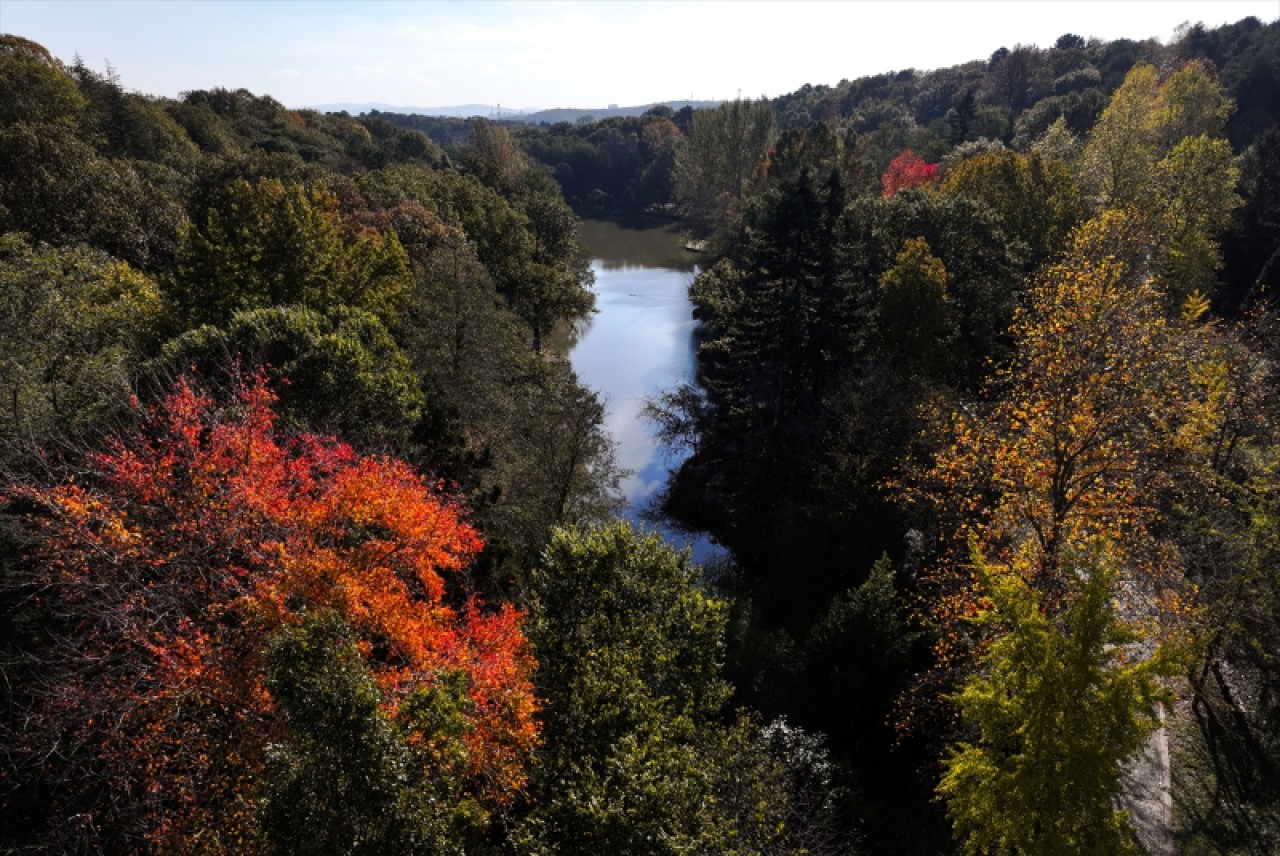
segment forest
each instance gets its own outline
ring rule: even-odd
[[[1167,43],[1062,38],[935,71],[902,70],[764,99],[551,125],[288,109],[268,95],[219,88],[157,98],[15,34],[0,41],[0,853],[459,854],[789,854],[1272,854],[1280,846],[1280,257],[1280,23],[1248,19],[1216,29],[1188,25]],[[622,477],[600,399],[550,344],[552,330],[594,312],[593,276],[578,228],[582,216],[674,218],[704,250],[691,293],[698,326],[698,378],[647,403],[663,441],[682,457],[656,510],[675,526],[713,535],[729,559],[704,569],[653,532],[619,521]]]

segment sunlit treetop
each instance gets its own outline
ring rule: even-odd
[[[281,738],[284,726],[263,680],[262,657],[268,638],[314,615],[331,614],[353,629],[357,649],[377,683],[385,716],[396,719],[401,704],[442,681],[465,692],[465,725],[461,734],[469,792],[485,804],[505,804],[523,784],[525,760],[538,739],[531,677],[534,664],[514,607],[487,610],[456,578],[483,544],[457,504],[401,461],[359,454],[333,438],[283,435],[275,425],[274,396],[259,376],[238,384],[225,405],[184,378],[155,405],[140,409],[140,427],[89,458],[89,475],[51,487],[10,486],[9,495],[45,509],[36,555],[38,582],[74,624],[78,658],[52,694],[44,722],[57,731],[68,730],[107,763],[109,789],[131,791],[139,781],[167,799],[97,806],[105,815],[124,810],[142,837],[183,847],[186,835],[223,825],[252,827],[251,799],[267,743]],[[35,728],[29,749],[38,752],[43,734]],[[430,732],[415,739],[432,744]]]

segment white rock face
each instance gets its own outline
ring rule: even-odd
[[[1172,802],[1172,783],[1168,734],[1165,725],[1165,712],[1162,705],[1159,710],[1161,726],[1151,735],[1140,754],[1125,764],[1121,779],[1122,790],[1118,802],[1119,807],[1130,812],[1139,842],[1150,856],[1175,856]]]

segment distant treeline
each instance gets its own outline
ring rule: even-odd
[[[1086,135],[1132,66],[1141,60],[1162,68],[1197,57],[1211,61],[1236,106],[1225,133],[1238,151],[1278,119],[1275,95],[1280,82],[1276,56],[1276,26],[1249,18],[1211,31],[1199,24],[1188,28],[1167,45],[1154,39],[1102,41],[1064,33],[1052,46],[1017,45],[995,51],[989,58],[929,72],[902,70],[831,84],[810,85],[770,100],[779,129],[799,128],[818,121],[859,135],[869,165],[868,180],[874,183],[890,160],[906,147],[930,163],[965,144],[992,140],[1023,151],[1061,117],[1074,135]],[[660,106],[638,116],[578,116],[546,126],[522,127],[528,116],[507,124],[533,157],[552,170],[574,208],[638,209],[674,199],[660,197],[672,189],[670,154],[644,135],[656,119],[671,119],[687,135],[691,119],[683,107],[669,111]],[[375,117],[422,131],[445,149],[463,143],[475,121],[375,112]]]

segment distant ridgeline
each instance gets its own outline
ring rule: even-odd
[[[531,124],[550,125],[562,122],[569,122],[573,123],[595,121],[618,117],[633,117],[640,116],[657,108],[665,107],[677,112],[687,107],[694,110],[703,109],[712,109],[725,102],[717,100],[703,101],[679,100],[629,107],[619,107],[615,105],[597,109],[574,109],[560,108],[541,110],[526,114],[519,114],[509,117],[501,115],[497,118],[521,121]]]
[[[714,108],[725,102],[718,100],[678,100],[652,103],[636,106],[620,107],[616,104],[598,108],[560,108],[532,110],[504,108],[500,105],[471,104],[432,108],[398,106],[381,103],[342,103],[310,105],[308,109],[324,112],[343,112],[353,115],[377,115],[394,121],[401,117],[421,116],[439,118],[504,120],[546,125],[561,122],[595,121],[618,116],[639,116],[657,107],[703,109]]]
[[[723,101],[700,101],[680,100],[628,107],[613,105],[596,109],[558,108],[528,112],[503,109],[496,105],[471,105],[443,108],[398,108],[388,105],[325,105],[316,109],[343,111],[389,121],[399,126],[421,131],[440,145],[447,146],[465,141],[476,120],[483,120],[546,126],[563,123],[592,125],[607,118],[638,117],[654,111],[687,111],[717,108]]]

